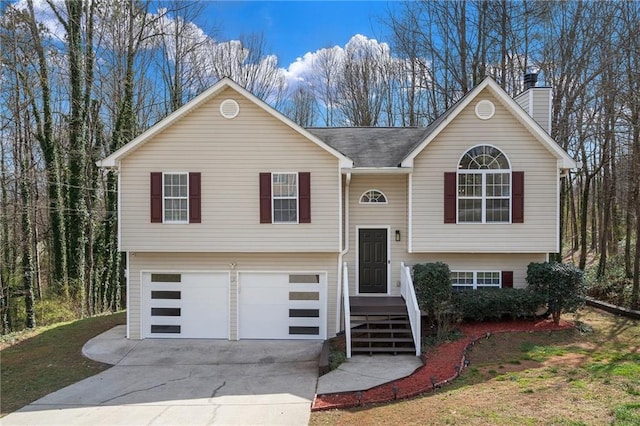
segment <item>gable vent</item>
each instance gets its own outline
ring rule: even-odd
[[[226,99],[221,103],[220,108],[220,112],[223,117],[229,119],[233,119],[238,115],[239,111],[239,105],[235,100],[231,99]]]
[[[495,106],[491,101],[487,100],[481,100],[476,104],[475,111],[477,117],[483,120],[487,120],[493,117],[495,112]]]

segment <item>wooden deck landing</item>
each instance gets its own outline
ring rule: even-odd
[[[355,296],[349,298],[351,311],[351,315],[381,314],[385,315],[390,314],[402,314],[406,315],[406,305],[404,299],[401,297],[395,297],[385,296],[377,297]]]

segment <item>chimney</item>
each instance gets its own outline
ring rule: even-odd
[[[523,79],[524,85],[524,91],[513,99],[549,134],[551,133],[551,119],[552,97],[552,89],[549,87],[537,87],[538,73],[529,72],[525,74]]]
[[[524,89],[525,91],[531,88],[536,87],[536,85],[538,78],[538,74],[536,73],[528,73],[524,75]]]

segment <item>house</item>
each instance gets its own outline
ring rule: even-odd
[[[488,77],[427,128],[302,128],[230,80],[222,80],[99,163],[117,172],[119,189],[119,247],[127,257],[127,336],[132,339],[164,337],[239,339],[327,339],[350,327],[350,303],[383,304],[402,295],[408,306],[412,297],[407,265],[441,260],[450,266],[453,285],[461,288],[524,287],[527,264],[544,261],[559,248],[559,194],[561,177],[577,164],[549,137],[551,88],[531,87],[514,100]]]

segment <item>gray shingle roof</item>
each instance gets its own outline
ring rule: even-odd
[[[323,128],[306,128],[309,132],[354,161],[354,167],[397,167],[411,150],[425,138],[431,126],[418,128],[414,127],[391,128],[375,127],[345,127]]]
[[[448,117],[458,104],[471,94],[470,90],[427,127],[355,127],[305,128],[311,133],[333,148],[354,161],[354,167],[398,167],[403,160],[435,129]]]

